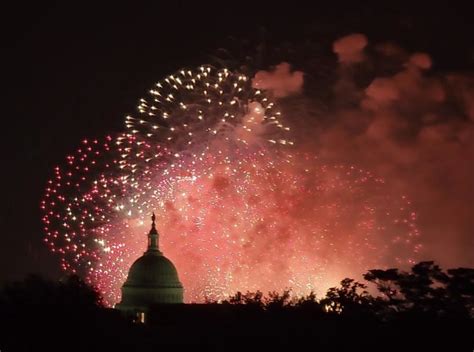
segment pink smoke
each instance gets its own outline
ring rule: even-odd
[[[310,95],[306,94],[303,99],[287,102],[285,106],[285,116],[295,125],[305,121],[305,129],[294,128],[296,147],[305,150],[317,151],[320,158],[326,162],[342,162],[363,167],[386,179],[396,194],[408,194],[418,212],[418,222],[423,238],[424,249],[419,259],[435,259],[445,266],[474,266],[474,142],[474,76],[463,72],[440,73],[432,71],[433,61],[428,53],[409,53],[392,43],[377,44],[376,49],[370,52],[367,38],[362,34],[353,34],[334,41],[333,50],[338,56],[339,66],[344,67],[353,63],[361,63],[362,67],[354,66],[351,71],[337,70],[334,86],[320,88],[333,93],[332,102],[323,107]],[[372,78],[363,84],[357,81],[357,70],[369,69]],[[376,67],[389,65],[389,58],[391,67],[390,73],[376,71]],[[271,73],[258,72],[259,78],[268,77]],[[279,91],[289,91],[291,88],[278,85]]]
[[[361,34],[352,34],[341,38],[337,40],[333,44],[333,52],[337,54],[340,64],[348,64],[360,62],[364,60],[363,49],[367,46],[368,42],[366,35]]]
[[[303,84],[303,72],[299,71],[291,72],[291,66],[287,63],[284,62],[276,66],[271,72],[261,71],[257,72],[252,81],[252,86],[257,89],[262,89],[271,91],[276,98],[280,98],[295,94],[301,91]]]

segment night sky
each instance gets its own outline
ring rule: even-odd
[[[183,66],[191,66],[209,61],[219,48],[229,48],[229,43],[248,41],[248,47],[264,41],[271,46],[286,42],[300,43],[310,39],[319,43],[330,54],[332,42],[339,37],[352,33],[364,33],[372,41],[394,41],[408,50],[429,52],[435,63],[434,71],[472,71],[474,64],[473,25],[467,8],[457,7],[452,4],[402,7],[395,2],[391,5],[367,5],[363,7],[339,4],[337,8],[311,8],[291,2],[281,5],[275,2],[264,6],[253,3],[232,2],[215,5],[190,5],[184,1],[176,1],[174,5],[113,5],[75,6],[71,3],[15,6],[4,10],[3,32],[4,78],[2,133],[2,198],[0,216],[1,238],[0,281],[17,279],[32,271],[53,277],[59,275],[58,260],[44,246],[39,206],[45,185],[53,166],[63,161],[65,155],[73,150],[83,138],[100,137],[105,132],[121,130],[125,114],[134,111],[137,99],[157,80]]]

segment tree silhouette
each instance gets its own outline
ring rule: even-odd
[[[339,286],[330,288],[322,299],[317,299],[314,291],[303,297],[292,296],[291,290],[274,291],[264,295],[261,291],[238,293],[219,303],[207,300],[206,304],[172,305],[151,310],[157,316],[147,318],[147,324],[136,324],[129,321],[116,310],[104,307],[99,293],[76,276],[71,276],[59,281],[50,281],[37,276],[29,276],[24,281],[8,284],[0,292],[0,316],[3,326],[0,344],[1,351],[28,350],[69,350],[73,351],[96,350],[157,350],[169,345],[194,346],[209,350],[239,350],[243,347],[261,345],[274,350],[311,346],[319,350],[379,350],[388,343],[390,350],[439,350],[470,350],[474,344],[474,269],[460,268],[444,271],[432,262],[420,262],[406,272],[395,268],[385,270],[375,269],[367,272],[363,277],[379,291],[369,294],[366,284],[347,278],[342,280]]]
[[[235,295],[231,296],[226,300],[221,301],[224,304],[241,305],[245,305],[251,307],[257,310],[262,310],[265,306],[264,296],[261,291],[251,292],[247,291],[244,295],[239,290]]]
[[[113,310],[105,309],[100,295],[96,289],[86,284],[78,276],[69,276],[60,281],[51,281],[36,275],[30,275],[24,281],[7,284],[0,292],[0,315],[3,323],[1,343],[5,350],[53,350],[66,348],[59,341],[68,341],[68,350],[83,350],[93,339],[97,339],[97,345],[103,343],[112,330],[104,329],[104,326],[117,327],[124,323]],[[115,345],[114,341],[108,344]]]
[[[341,287],[333,287],[328,290],[325,298],[321,300],[321,303],[325,308],[327,312],[348,315],[356,315],[365,314],[370,311],[373,299],[366,290],[367,286],[352,279],[348,278],[341,281]]]
[[[410,272],[403,272],[396,269],[381,270],[377,269],[368,271],[363,277],[368,281],[374,283],[382,296],[377,299],[378,306],[385,308],[384,314],[396,312],[409,312],[420,314],[449,315],[469,317],[473,315],[474,299],[474,269],[463,268],[453,269],[443,272],[439,266],[432,261],[425,261],[417,264],[412,267]]]
[[[264,301],[265,303],[265,308],[270,311],[280,311],[287,307],[292,305],[291,295],[291,291],[289,290],[284,290],[281,294],[275,291],[269,292],[268,297],[266,297]]]

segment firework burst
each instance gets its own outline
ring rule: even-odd
[[[394,262],[407,263],[420,248],[415,214],[407,197],[391,195],[383,180],[354,166],[324,164],[314,155],[292,152],[289,133],[276,106],[264,92],[252,88],[248,78],[240,74],[204,66],[195,71],[183,70],[156,84],[147,97],[140,100],[137,117],[126,116],[126,133],[116,138],[107,137],[105,141],[84,141],[75,154],[67,157],[65,165],[57,168],[48,184],[43,202],[46,242],[52,251],[61,254],[63,270],[80,273],[99,288],[111,304],[119,300],[119,289],[131,264],[145,249],[145,235],[149,226],[147,219],[152,210],[156,211],[163,250],[176,264],[185,288],[185,301],[203,301],[205,297],[220,299],[239,290],[280,290],[290,286],[298,295],[314,290],[320,292],[343,277]]]

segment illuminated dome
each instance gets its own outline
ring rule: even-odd
[[[182,288],[181,282],[179,282],[177,270],[172,262],[161,254],[150,253],[146,253],[134,262],[130,269],[127,280],[124,286],[131,287],[131,286],[150,287],[175,287]]]
[[[159,304],[176,304],[183,303],[183,287],[179,279],[177,271],[173,263],[163,255],[159,248],[159,236],[155,226],[155,216],[153,213],[152,220],[152,227],[148,236],[148,247],[146,252],[131,265],[127,279],[122,287],[122,301],[115,307],[123,312],[136,314],[147,312],[150,305]]]

